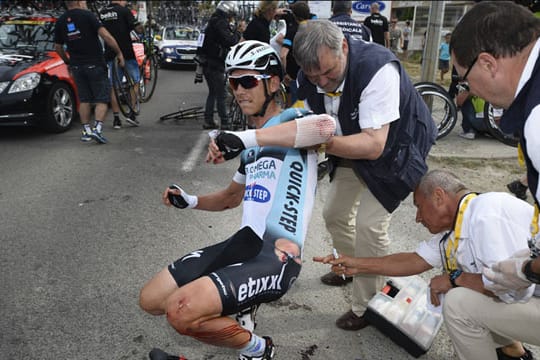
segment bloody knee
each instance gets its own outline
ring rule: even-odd
[[[186,303],[184,297],[179,297],[174,300],[169,302],[167,306],[166,313],[167,320],[172,327],[178,332],[183,335],[188,335],[190,327],[192,327],[192,322],[187,319],[187,315],[189,311],[189,307]]]
[[[251,337],[251,333],[247,330],[241,327],[238,323],[235,322],[227,326],[217,329],[213,326],[208,326],[203,323],[197,328],[188,328],[183,335],[189,336],[205,343],[217,346],[225,346],[236,349],[240,349],[246,346]],[[218,317],[217,319],[208,320],[207,322],[220,321]]]

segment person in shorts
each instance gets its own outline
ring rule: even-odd
[[[139,34],[143,34],[143,26],[134,17],[130,10],[126,6],[128,1],[122,0],[114,0],[100,11],[100,19],[105,27],[116,40],[121,50],[125,60],[125,66],[124,70],[127,71],[135,83],[135,96],[137,96],[139,91],[140,70],[135,55],[130,34],[133,30]],[[111,106],[113,113],[113,127],[117,129],[121,128],[121,121],[119,117],[119,113],[120,109],[116,98],[111,91]],[[110,47],[106,46],[105,51],[105,58],[107,62],[109,70],[109,76],[112,85],[112,67],[115,56],[115,52]],[[132,112],[126,116],[126,121],[132,125],[138,126],[139,122],[136,118],[136,114]],[[119,78],[122,78],[123,73],[119,73]]]
[[[439,59],[438,68],[440,71],[440,82],[443,83],[444,79],[444,75],[449,71],[450,53],[449,46],[451,38],[451,33],[447,33],[445,36],[445,40],[441,44],[439,50]]]
[[[239,350],[239,359],[273,359],[274,347],[271,337],[253,334],[255,312],[260,304],[278,300],[292,287],[300,272],[302,251],[314,203],[317,178],[317,154],[315,149],[298,149],[276,146],[260,146],[255,143],[235,153],[241,156],[240,164],[230,184],[222,190],[201,196],[190,195],[177,184],[165,189],[162,198],[165,205],[185,209],[222,211],[243,205],[241,228],[225,241],[188,253],[163,269],[144,286],[140,294],[140,307],[152,315],[166,315],[170,325],[180,333],[205,343]],[[284,74],[279,56],[269,44],[252,40],[242,42],[230,49],[225,61],[225,70],[234,95],[243,112],[257,129],[271,129],[280,123],[289,122],[296,127],[292,120],[307,113],[304,109],[282,109],[276,98]],[[235,137],[229,133],[216,131],[209,147],[208,162],[219,163],[232,158],[215,151],[215,147],[231,150],[230,146],[224,147],[221,138]],[[304,116],[305,121],[321,121],[327,124],[324,137],[306,145],[320,144],[335,133],[335,122],[329,115]],[[161,350],[152,350],[151,358],[157,359],[156,351],[163,355]],[[248,134],[254,135],[256,130],[248,130]],[[236,319],[229,317],[236,314]]]
[[[104,145],[107,141],[102,132],[103,122],[107,112],[108,104],[110,100],[110,86],[108,78],[107,69],[99,36],[103,39],[107,45],[111,47],[118,56],[118,60],[123,67],[124,59],[116,41],[112,36],[103,26],[93,13],[86,8],[86,1],[66,1],[67,11],[57,20],[55,28],[55,50],[67,65],[76,85],[80,102],[79,113],[83,127],[81,141],[86,142],[94,140]],[[91,104],[95,104],[95,121],[94,126],[90,126],[91,110]],[[69,58],[64,49],[65,44],[69,53]]]

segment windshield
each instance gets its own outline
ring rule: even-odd
[[[31,48],[32,50],[43,51],[47,51],[54,50],[54,23],[49,21],[35,20],[18,20],[7,20],[0,22],[0,52],[4,50],[11,49]]]
[[[167,27],[165,33],[165,39],[168,40],[191,40],[195,41],[198,39],[199,35],[199,31],[195,29],[187,28],[179,28]]]

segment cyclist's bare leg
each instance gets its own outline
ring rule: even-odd
[[[246,345],[251,336],[250,332],[244,329],[233,319],[227,316],[221,316],[222,308],[220,296],[213,282],[207,277],[200,278],[179,288],[166,267],[146,284],[141,291],[140,300],[140,306],[146,311],[155,315],[167,314],[168,322],[181,334],[189,336],[211,345],[240,349]]]
[[[163,315],[166,311],[166,300],[174,291],[178,290],[178,286],[169,271],[167,267],[163,269],[144,285],[140,292],[139,299],[139,306],[145,311],[153,315]]]

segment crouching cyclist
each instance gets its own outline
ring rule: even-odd
[[[269,146],[259,147],[255,130],[242,133],[242,140],[231,133],[215,132],[209,148],[208,161],[219,163],[240,154],[240,164],[230,184],[223,190],[199,196],[191,195],[177,185],[172,185],[163,192],[164,205],[185,209],[219,211],[237,207],[243,202],[243,216],[240,230],[223,242],[188,253],[161,271],[144,286],[140,294],[140,307],[152,315],[166,315],[170,325],[180,333],[205,343],[239,350],[239,359],[272,359],[275,351],[272,339],[267,336],[259,336],[253,333],[255,312],[260,304],[277,300],[288,291],[298,276],[301,268],[301,256],[313,207],[317,180],[317,155],[314,149]],[[270,45],[256,41],[245,41],[233,47],[226,58],[226,73],[235,97],[243,112],[255,128],[268,128],[300,117],[312,132],[294,132],[294,143],[301,147],[325,142],[335,133],[335,120],[328,115],[308,115],[305,110],[293,109],[283,110],[275,98],[283,78],[282,66],[277,54]],[[166,358],[170,355],[155,348],[150,355],[153,359]],[[225,152],[223,140],[227,138],[240,141],[240,146],[229,143]]]

